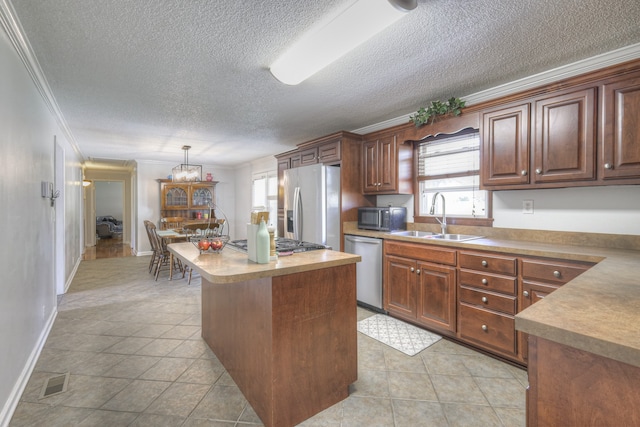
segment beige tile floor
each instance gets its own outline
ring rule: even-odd
[[[195,275],[189,287],[183,279],[168,281],[166,271],[156,283],[147,271],[149,257],[129,257],[82,261],[68,293],[59,299],[59,314],[10,424],[16,426],[259,426],[260,421],[222,365],[200,337],[200,279]],[[526,372],[445,340],[440,341],[415,356],[411,357],[358,333],[359,380],[352,385],[348,398],[301,424],[308,427],[392,426],[397,427],[435,426],[525,426]],[[42,399],[38,398],[45,380],[53,375],[71,372],[67,392]],[[362,319],[374,313],[358,308],[358,317]]]

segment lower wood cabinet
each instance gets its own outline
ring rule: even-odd
[[[383,289],[384,308],[391,315],[461,341],[498,356],[525,365],[528,357],[527,335],[515,330],[515,315],[560,287],[591,267],[593,263],[542,258],[525,258],[515,255],[385,240],[384,282]]]
[[[385,252],[384,279],[385,286],[384,297],[384,308],[392,314],[449,336],[455,334],[456,304],[456,250],[423,245],[391,242],[385,241]]]
[[[517,257],[510,255],[494,254],[476,251],[459,251],[460,278],[458,282],[458,338],[484,349],[508,358],[518,360],[518,335],[515,329],[515,315],[518,311],[517,300]]]

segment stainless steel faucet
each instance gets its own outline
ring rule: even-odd
[[[446,220],[445,199],[444,195],[439,192],[436,192],[433,197],[430,211],[430,215],[434,215],[435,209],[436,199],[438,195],[440,195],[442,200],[442,220],[441,220],[436,217],[435,219],[439,222],[441,226],[441,230],[442,234],[447,234],[446,226],[447,228]]]

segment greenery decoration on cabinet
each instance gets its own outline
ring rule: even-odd
[[[439,116],[448,115],[459,116],[463,107],[465,106],[465,102],[459,98],[452,97],[448,101],[444,102],[437,100],[432,102],[427,108],[421,107],[414,116],[410,116],[410,121],[414,123],[418,127],[422,125],[435,122]]]

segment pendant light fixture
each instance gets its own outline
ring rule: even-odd
[[[295,44],[271,65],[270,72],[281,82],[290,85],[296,85],[322,69],[404,16],[409,12],[417,7],[417,0],[358,0],[352,5],[322,28],[304,36],[300,41]]]
[[[177,166],[172,169],[172,182],[187,182],[202,181],[202,165],[190,165],[188,159],[188,150],[192,147],[187,145],[186,145],[181,148],[184,152],[184,163]]]

